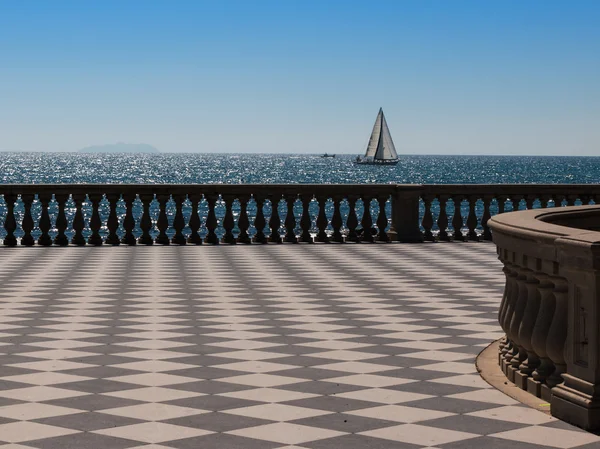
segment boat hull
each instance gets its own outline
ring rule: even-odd
[[[389,160],[385,161],[381,160],[377,160],[375,161],[354,161],[355,166],[356,165],[397,165],[399,161],[400,160]]]

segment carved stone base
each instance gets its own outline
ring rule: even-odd
[[[530,376],[526,374],[521,373],[520,371],[516,371],[514,375],[514,382],[516,386],[523,390],[527,391],[527,381]]]
[[[566,382],[552,389],[551,408],[551,412],[553,416],[587,430],[593,431],[600,429],[600,393],[595,385],[567,374],[562,374]]]
[[[530,378],[527,378],[527,388],[526,388],[529,393],[534,395],[537,397],[541,397],[541,391],[542,383],[539,381],[534,380],[532,377],[528,377]]]
[[[551,403],[552,395],[552,391],[546,384],[542,384],[541,387],[541,393],[540,395],[541,399],[549,403]]]
[[[507,368],[506,375],[509,381],[513,383],[515,383],[515,373],[517,372],[517,368],[514,367],[514,366],[509,365]]]

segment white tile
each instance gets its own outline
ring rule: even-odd
[[[467,413],[467,415],[472,416],[511,422],[522,424],[535,425],[545,424],[549,422],[556,421],[556,419],[544,413],[522,406],[505,406],[496,408],[488,409],[475,412]]]
[[[587,432],[583,432],[578,429],[568,430],[536,426],[533,426],[489,435],[491,437],[499,438],[508,440],[564,449],[574,448],[583,445],[595,443],[600,443],[600,437]]]
[[[145,423],[137,424],[126,426],[115,427],[93,431],[94,433],[148,443],[159,443],[211,434],[213,432],[205,430],[168,424],[159,422],[147,422]]]
[[[362,435],[400,442],[418,445],[422,447],[426,445],[429,446],[457,442],[479,437],[480,435],[470,433],[432,427],[424,425],[408,424],[401,425],[383,428],[359,433]]]
[[[300,444],[339,436],[345,434],[342,432],[307,426],[288,423],[275,423],[266,425],[236,430],[227,433],[240,436],[286,444]]]
[[[455,413],[444,412],[433,410],[407,406],[393,405],[384,405],[375,407],[346,412],[348,414],[370,418],[405,423],[413,423],[455,415]]]

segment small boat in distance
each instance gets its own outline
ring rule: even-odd
[[[357,156],[354,164],[383,165],[395,165],[399,162],[398,157],[382,108],[381,107],[376,119],[364,157]]]
[[[334,158],[337,156],[334,154],[323,153],[325,154],[321,155],[321,158]]]

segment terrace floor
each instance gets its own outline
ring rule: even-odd
[[[442,243],[416,245],[294,245],[193,247],[43,248],[0,248],[0,449],[113,449],[130,448],[161,449],[281,449],[523,448],[600,448],[600,439],[516,402],[482,381],[474,366],[475,356],[501,334],[496,319],[504,279],[492,243]]]

